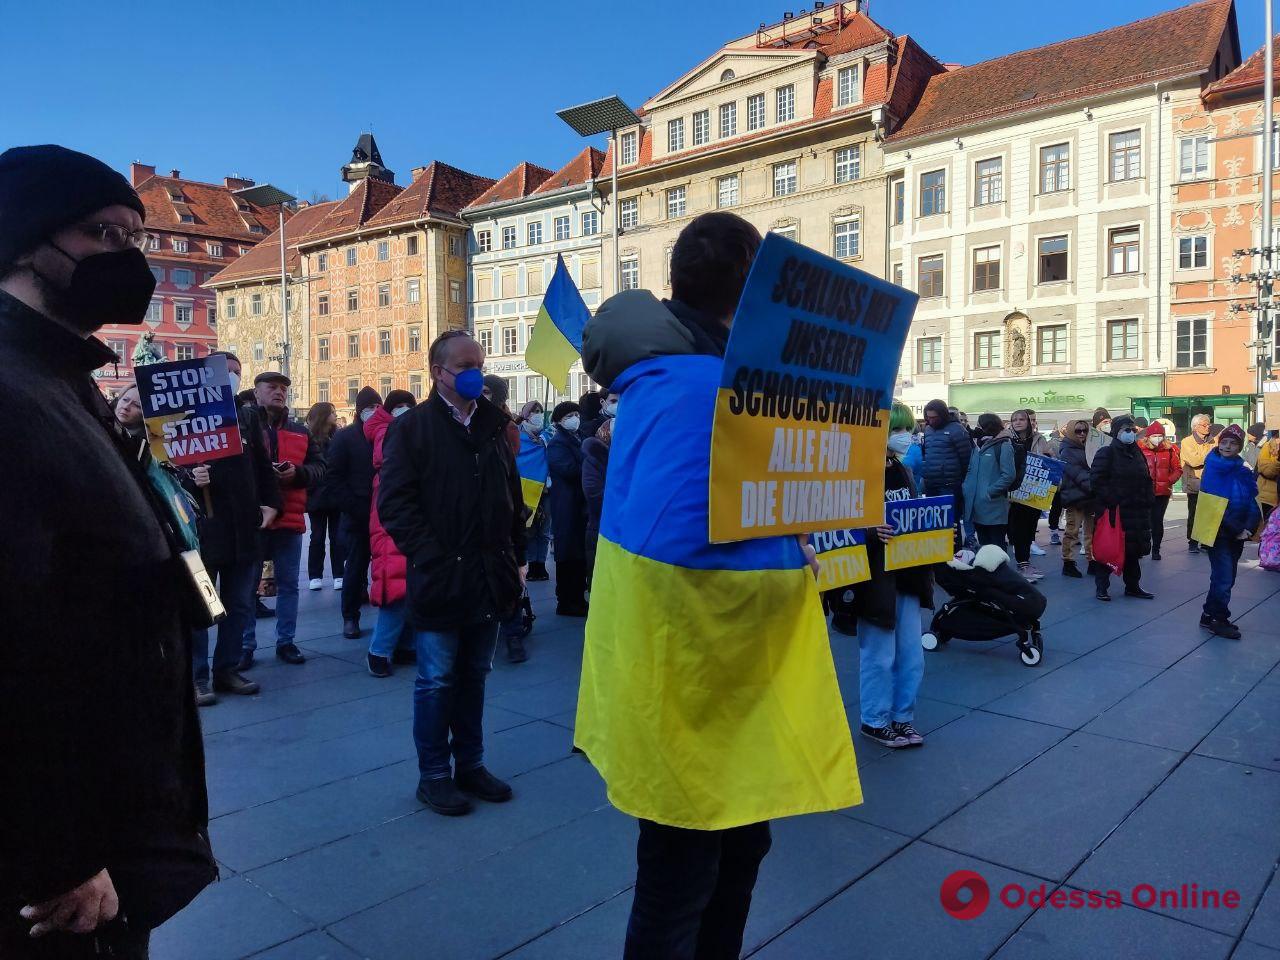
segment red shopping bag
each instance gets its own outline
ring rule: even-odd
[[[1112,572],[1118,575],[1123,573],[1126,545],[1124,532],[1117,507],[1111,507],[1098,515],[1092,543],[1092,549],[1094,560],[1111,568]]]

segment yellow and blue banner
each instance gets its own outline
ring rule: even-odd
[[[885,570],[890,571],[951,561],[954,555],[955,508],[953,495],[887,501],[885,505],[885,524],[894,528],[894,536],[885,546]]]
[[[1047,510],[1051,508],[1054,497],[1062,482],[1065,464],[1058,459],[1037,455],[1028,455],[1026,459],[1026,469],[1023,482],[1018,489],[1009,494],[1009,500],[1040,510]]]
[[[721,360],[712,355],[659,356],[633,364],[613,382],[628,411],[615,422],[585,640],[574,740],[605,779],[610,802],[629,815],[688,829],[717,830],[798,814],[838,809],[862,802],[848,720],[842,704],[817,586],[796,536],[783,536],[720,544],[708,540],[709,462]]]
[[[717,542],[877,525],[883,520],[883,471],[889,409],[903,346],[919,296],[771,232],[757,253],[736,312],[719,383],[712,451],[709,539]]]
[[[555,270],[545,294],[525,351],[525,362],[532,369],[546,377],[549,383],[559,388],[567,387],[569,369],[581,355],[583,331],[590,314],[560,255]]]
[[[1230,458],[1222,457],[1215,449],[1205,458],[1191,539],[1207,546],[1214,545],[1231,504],[1233,491],[1238,503],[1247,504],[1257,498],[1256,478],[1238,457]],[[1234,521],[1236,526],[1242,526],[1249,521],[1241,516],[1238,508]],[[1261,511],[1258,507],[1252,518],[1258,523],[1261,519]],[[1252,536],[1255,531],[1251,529],[1247,532]]]
[[[860,530],[847,529],[832,531],[820,531],[810,537],[819,565],[817,585],[820,592],[864,582],[871,578],[864,531]]]
[[[528,523],[531,524],[545,488],[549,470],[545,444],[534,439],[524,430],[520,430],[520,448],[516,458],[517,471],[520,477],[524,502],[529,511]]]
[[[240,454],[243,446],[226,357],[221,354],[196,359],[150,364],[138,368],[136,378],[151,453],[156,460],[177,466],[200,464]]]

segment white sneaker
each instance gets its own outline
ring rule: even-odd
[[[335,578],[334,577],[333,586],[334,591],[341,591],[343,588],[343,578],[339,577]]]
[[[1078,550],[1079,556],[1085,556],[1085,548],[1082,542]]]
[[[323,580],[319,578],[314,578],[309,581],[309,589],[312,591],[317,591],[322,589],[323,585]]]
[[[1043,579],[1043,574],[1040,572],[1028,562],[1019,564],[1019,572],[1028,582],[1033,583]]]
[[[1030,554],[1034,556],[1046,556],[1046,551],[1033,541],[1030,546]]]

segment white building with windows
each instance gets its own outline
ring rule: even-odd
[[[605,156],[595,148],[587,148],[555,173],[524,161],[461,212],[471,229],[468,271],[470,290],[469,322],[473,333],[487,352],[486,371],[508,380],[509,405],[513,412],[532,399],[545,403],[568,397],[575,399],[592,386],[579,361],[572,367],[569,384],[549,384],[525,363],[524,353],[558,257],[562,257],[588,308],[593,311],[601,301],[601,234],[605,221],[598,187]]]
[[[932,76],[915,109],[884,145],[889,188],[888,237],[890,278],[918,292],[921,298],[900,371],[899,390],[916,411],[938,396],[974,415],[988,410],[1003,414],[1022,407],[1036,409],[1044,428],[1100,406],[1127,411],[1134,397],[1160,396],[1175,350],[1169,293],[1177,262],[1195,263],[1203,253],[1169,234],[1169,206],[1182,163],[1172,118],[1179,106],[1199,99],[1203,87],[1230,72],[1240,61],[1231,0],[1207,0],[1132,24]]]

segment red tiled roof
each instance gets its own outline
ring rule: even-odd
[[[279,276],[280,266],[280,230],[278,229],[213,277],[205,286],[210,286],[262,277]],[[296,243],[339,205],[335,200],[309,206],[301,209],[285,224],[286,268],[292,276],[301,262]]]
[[[1264,78],[1265,46],[1260,48],[1239,66],[1235,70],[1206,87],[1202,95],[1207,100],[1218,97],[1234,94],[1243,94],[1256,91],[1261,95]],[[1280,78],[1280,61],[1273,63],[1273,75]],[[1276,43],[1280,44],[1280,37],[1276,37]]]
[[[407,189],[384,207],[380,212],[369,221],[369,226],[386,226],[419,220],[431,215],[455,216],[495,183],[492,179],[464,171],[439,161],[434,161],[418,174]]]
[[[306,235],[299,238],[299,243],[306,244],[357,230],[368,222],[404,189],[396,184],[372,178],[364,178],[347,197],[330,208],[327,213]]]
[[[750,35],[737,42],[750,41],[752,49],[783,50],[817,49],[830,58],[894,38],[891,33],[864,13],[847,11],[845,24],[836,30],[830,18],[837,16],[836,4],[832,4],[830,10],[821,12],[815,9],[814,14],[825,13],[829,25],[827,29],[800,26],[810,19],[804,14],[789,23],[795,24],[795,32],[774,42],[761,45],[755,43],[759,33]],[[788,23],[786,21],[765,28],[767,34],[780,30]]]
[[[151,176],[135,187],[146,209],[145,224],[151,230],[235,240],[239,242],[257,243],[278,224],[278,215],[276,209],[256,206],[237,199],[228,187],[166,176]],[[193,222],[182,222],[181,214],[193,216]],[[252,224],[264,228],[258,234],[250,231]],[[248,209],[241,211],[238,204],[244,204]]]
[[[887,103],[888,110],[895,121],[906,116],[918,101],[930,78],[947,70],[947,66],[940,63],[923,49],[914,39],[907,35],[895,39],[897,54],[889,84]]]
[[[551,192],[568,187],[586,183],[600,176],[602,171],[606,155],[604,151],[594,147],[587,147],[564,166],[546,179],[533,193],[538,194]]]
[[[1232,0],[1203,0],[1197,3],[1094,34],[1020,52],[931,77],[914,111],[889,139],[901,140],[1054,104],[1067,102],[1207,69],[1219,47],[1224,31],[1235,32]]]
[[[530,195],[552,175],[552,171],[526,161],[520,163],[474,200],[469,206],[478,207],[493,203],[516,200]]]

